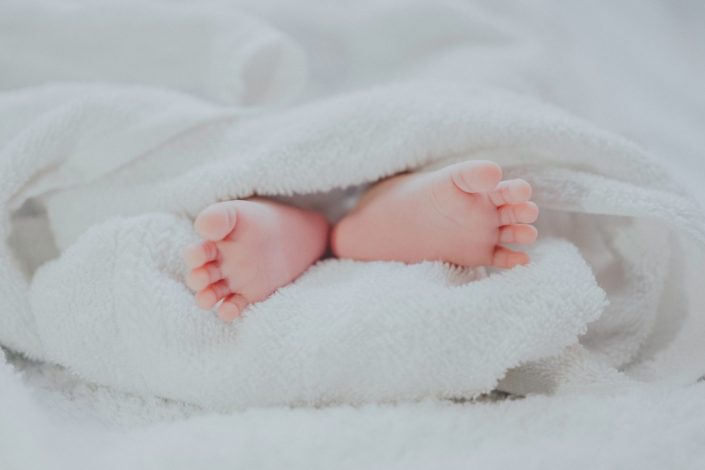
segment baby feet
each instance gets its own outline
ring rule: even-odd
[[[491,266],[506,268],[528,263],[528,255],[506,248],[501,244],[531,244],[537,239],[537,230],[531,225],[538,217],[538,207],[530,200],[532,189],[526,181],[517,179],[501,181],[502,171],[498,165],[487,161],[467,161],[432,172],[400,175],[381,182],[371,189],[360,201],[357,207],[337,224],[332,233],[332,249],[337,257],[363,260],[393,260],[411,263],[427,260],[441,260],[463,266]]]
[[[221,318],[228,321],[236,317],[248,304],[263,300],[273,293],[276,289],[292,281],[323,255],[327,244],[328,224],[323,215],[270,201],[251,199],[228,201],[211,205],[200,213],[195,222],[196,231],[205,241],[185,248],[183,257],[190,270],[186,280],[188,286],[195,291],[197,304],[204,309],[210,309],[222,300],[217,312]]]
[[[363,196],[355,209],[340,221],[333,230],[331,241],[333,252],[337,257],[364,260],[389,260],[413,263],[428,260],[440,260],[463,266],[490,266],[508,268],[529,262],[527,254],[506,248],[502,244],[532,244],[538,233],[531,224],[538,218],[538,207],[531,201],[531,185],[520,179],[501,181],[502,171],[498,165],[487,161],[471,161],[456,164],[433,172],[400,175],[380,182]],[[250,303],[264,300],[278,288],[294,280],[323,254],[327,245],[328,223],[322,215],[271,201],[252,199],[230,201],[214,204],[202,211],[195,221],[195,229],[205,241],[184,249],[184,259],[191,270],[187,277],[187,285],[196,292],[196,301],[202,309],[212,309],[219,301],[218,315],[225,320],[232,320]]]

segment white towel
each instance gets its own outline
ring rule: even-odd
[[[695,340],[705,332],[705,312],[687,307],[698,295],[702,274],[691,270],[704,258],[705,226],[701,210],[637,146],[521,93],[516,77],[487,84],[508,75],[510,61],[486,58],[522,56],[526,48],[506,46],[506,26],[472,10],[425,6],[362,8],[359,37],[344,23],[334,33],[338,46],[355,58],[350,76],[360,91],[340,91],[331,97],[329,84],[310,102],[288,107],[247,108],[204,101],[265,105],[288,97],[302,75],[299,49],[290,39],[231,11],[206,8],[195,14],[131,5],[119,8],[121,15],[180,23],[186,32],[204,28],[233,38],[194,44],[193,57],[209,57],[209,70],[229,70],[246,81],[248,62],[231,58],[218,44],[261,44],[259,36],[283,42],[274,64],[257,73],[286,74],[266,82],[270,89],[242,99],[244,84],[235,95],[222,96],[223,83],[211,88],[202,68],[177,69],[189,77],[175,83],[156,72],[127,78],[98,61],[80,76],[99,84],[57,84],[4,92],[0,97],[0,209],[4,217],[0,293],[0,343],[37,359],[62,364],[86,379],[124,390],[189,401],[214,410],[256,405],[380,401],[441,397],[472,397],[497,387],[518,392],[619,386],[632,380],[688,383],[705,372],[704,346]],[[181,246],[196,239],[189,220],[211,202],[256,194],[282,197],[323,192],[364,184],[401,171],[426,169],[473,157],[492,159],[505,166],[507,177],[520,176],[534,184],[536,201],[542,207],[541,240],[532,252],[533,264],[505,272],[462,270],[436,263],[413,265],[325,260],[229,325],[197,310],[182,280]],[[19,26],[3,33],[19,46],[4,51],[3,59],[31,84],[72,77],[59,70],[32,71],[22,37],[63,12],[19,8],[11,9]],[[404,36],[385,44],[384,56],[398,59],[379,86],[364,87],[380,45],[374,39],[387,20],[419,41],[408,56],[393,53],[405,46]],[[109,45],[122,23],[106,23],[103,9],[64,23]],[[161,35],[150,48],[131,50],[147,69],[171,46]],[[151,37],[151,24],[127,21],[134,37]],[[36,252],[36,238],[55,244],[56,258]],[[442,21],[436,29],[423,21],[429,15]],[[227,27],[246,21],[246,42],[241,31]],[[434,46],[431,59],[412,61]],[[71,60],[97,52],[89,47]],[[424,35],[410,33],[424,23]]]

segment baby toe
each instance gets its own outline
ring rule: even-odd
[[[187,266],[192,269],[197,268],[207,263],[216,259],[218,255],[218,250],[214,242],[202,242],[188,246],[182,251],[182,256]]]
[[[518,265],[526,265],[529,261],[529,256],[525,253],[515,251],[499,246],[495,250],[492,262],[492,266],[500,268],[511,268]]]
[[[532,202],[523,202],[525,203],[513,204],[508,204],[498,208],[499,221],[501,226],[519,223],[524,224],[534,223],[538,219],[539,211],[538,206]]]
[[[524,180],[520,179],[501,181],[494,190],[489,193],[489,196],[492,202],[497,206],[520,203],[528,201],[531,197],[532,193],[532,188],[530,184]]]
[[[213,283],[222,279],[223,279],[223,275],[217,262],[211,262],[191,271],[186,278],[186,285],[194,291],[199,291]]]
[[[199,307],[205,310],[209,310],[219,301],[231,293],[231,292],[226,282],[221,280],[207,287],[196,294],[196,302]]]
[[[232,294],[225,299],[218,310],[218,316],[225,322],[231,321],[235,318],[244,310],[248,303],[246,299],[241,294]]]
[[[530,244],[535,242],[537,238],[538,232],[534,226],[525,224],[515,224],[513,225],[508,225],[500,228],[499,235],[499,241],[502,243],[525,244]]]

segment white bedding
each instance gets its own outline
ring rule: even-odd
[[[60,438],[68,465],[107,457],[116,466],[137,461],[165,464],[197,432],[226,437],[221,445],[196,445],[192,454],[216,464],[324,466],[341,458],[352,466],[445,462],[447,466],[558,463],[590,455],[591,446],[608,445],[603,463],[626,463],[638,447],[648,463],[694,463],[704,424],[684,411],[698,406],[701,387],[667,391],[693,382],[705,372],[702,350],[703,310],[697,287],[704,232],[700,208],[633,144],[534,99],[540,97],[643,143],[661,162],[693,183],[699,170],[697,124],[696,67],[675,54],[688,39],[688,21],[668,29],[680,11],[653,4],[604,10],[548,4],[525,11],[498,2],[484,10],[473,5],[363,4],[350,9],[322,4],[303,9],[271,4],[199,7],[126,5],[94,8],[81,17],[100,48],[113,43],[122,20],[137,32],[115,54],[118,61],[136,61],[135,72],[123,76],[104,62],[66,68],[89,52],[71,20],[54,21],[75,11],[45,6],[0,6],[19,28],[5,30],[0,66],[12,71],[2,77],[3,197],[9,214],[24,205],[2,229],[13,237],[6,253],[1,343],[33,358],[68,366],[71,371],[14,358],[39,402],[35,404],[5,366],[0,375],[1,434],[16,435],[15,423],[37,431],[0,456],[32,459],[33,448],[69,428],[90,441],[96,452],[74,451],[77,441]],[[208,202],[229,197],[323,191],[460,158],[489,158],[533,182],[543,213],[541,231],[549,236],[536,248],[533,266],[502,275],[453,270],[433,263],[413,267],[326,261],[229,328],[187,306],[188,295],[180,282],[179,247],[194,237],[187,220]],[[178,420],[207,411],[280,404],[329,404],[473,397],[490,390],[498,386],[508,391],[590,394],[489,404],[432,402],[380,407],[248,411],[147,428],[122,436],[102,427]],[[645,412],[644,425],[673,426],[685,454],[648,459],[660,438],[656,429],[643,440],[611,439],[597,429],[617,415],[625,432],[634,432]],[[639,62],[630,36],[644,34],[631,16],[662,26],[664,38],[653,37],[652,60]],[[43,46],[19,40],[31,31],[41,31],[67,56],[62,65],[32,59]],[[51,262],[29,242],[29,234],[51,234],[62,256]],[[550,434],[563,419],[573,424],[560,441],[575,452],[552,454]],[[367,451],[352,457],[349,434],[329,430],[333,422],[345,423]],[[167,56],[182,39],[183,53],[208,65],[189,68]],[[636,72],[646,67],[651,77],[676,75],[651,98],[652,84]],[[199,50],[187,34],[203,28],[218,33]],[[587,41],[582,30],[593,22],[605,23],[602,40]],[[612,59],[591,51],[608,38],[616,45]],[[524,420],[536,420],[529,446],[520,443]],[[496,307],[491,298],[510,286],[515,296]],[[286,447],[279,439],[298,428],[309,431]],[[413,302],[401,310],[395,293],[416,292]],[[377,301],[363,310],[356,306],[361,290]],[[53,80],[99,80],[99,84],[41,84]],[[251,81],[253,70],[270,72],[271,82]],[[142,42],[155,45],[140,57],[129,54]],[[336,282],[337,300],[316,287]],[[325,432],[324,452],[315,452],[318,434]],[[514,286],[539,293],[533,303]],[[467,426],[478,421],[488,430],[480,434]],[[35,207],[45,207],[49,225],[43,223]],[[649,68],[655,57],[670,72]],[[645,390],[646,383],[661,383],[665,390]],[[29,285],[22,275],[39,267]],[[602,71],[593,81],[584,77],[592,70]],[[438,439],[420,438],[439,428]],[[391,335],[362,334],[382,328]],[[102,385],[87,385],[72,373]],[[26,265],[7,263],[10,254]]]

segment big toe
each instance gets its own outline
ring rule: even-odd
[[[226,202],[211,205],[202,211],[197,217],[194,225],[197,233],[206,240],[217,241],[224,239],[235,227],[237,211],[233,205]]]
[[[489,191],[495,188],[501,179],[502,175],[502,171],[499,165],[490,161],[479,160],[477,161],[471,161],[463,162],[450,166],[451,177],[456,186],[464,192],[468,193],[472,193]]]

